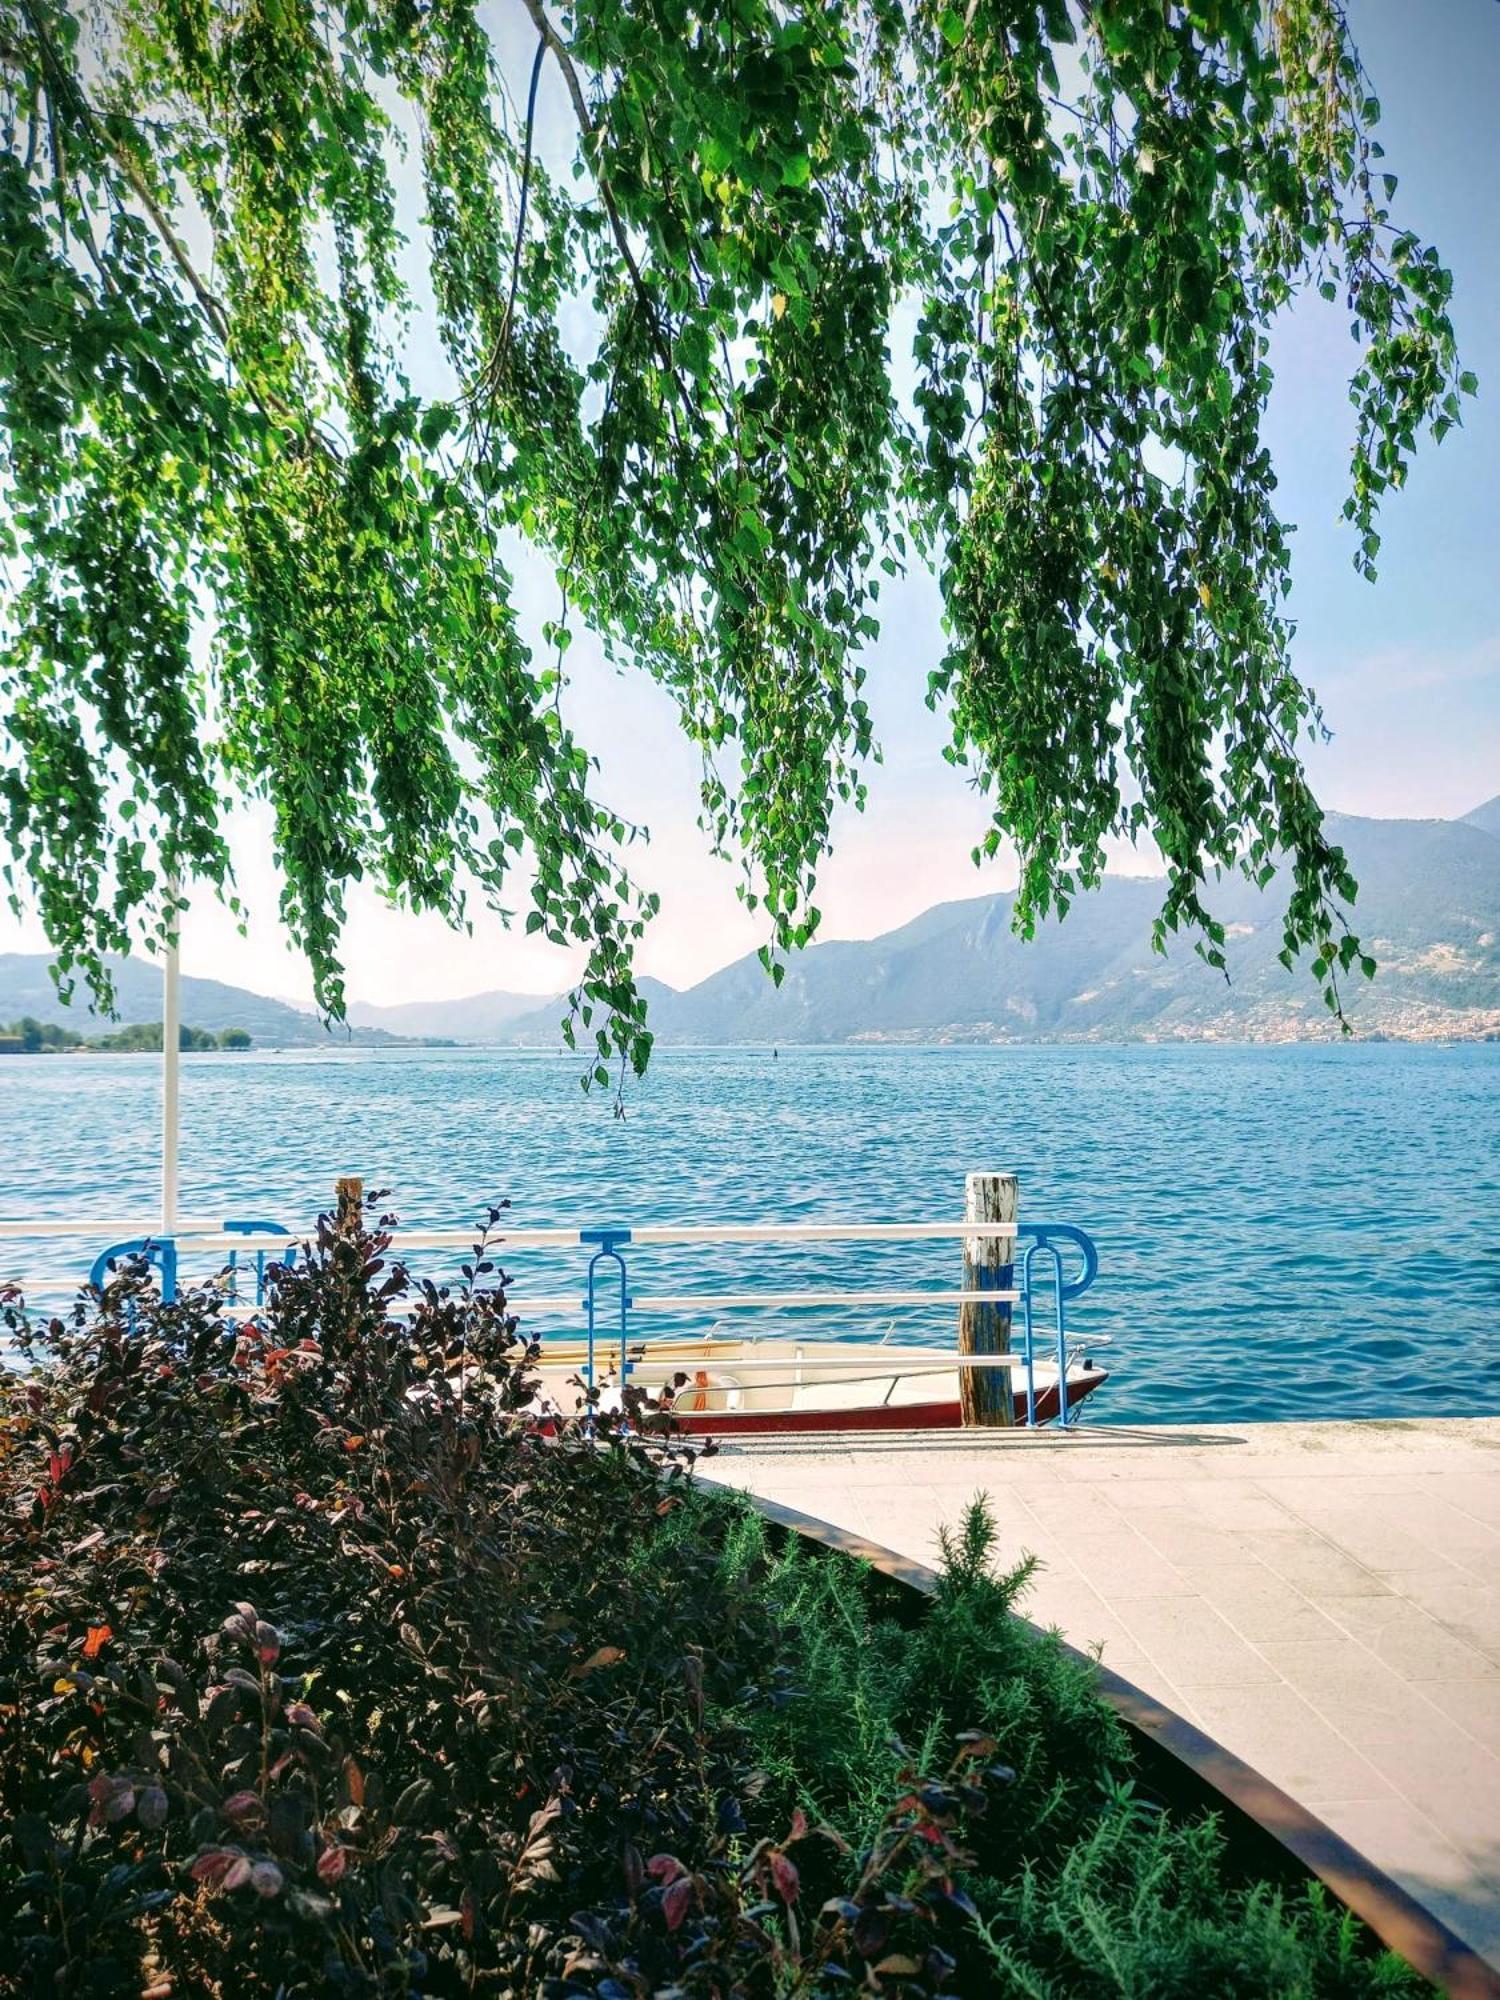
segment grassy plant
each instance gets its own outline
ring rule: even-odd
[[[967,1826],[969,1861],[961,1891],[973,1914],[958,1960],[959,1990],[1055,2000],[1167,1996],[1369,1996],[1419,1993],[1426,1988],[1400,1959],[1374,1950],[1365,1931],[1314,1884],[1295,1892],[1235,1877],[1215,1818],[1173,1816],[1138,1783],[1128,1732],[1096,1695],[1091,1667],[1015,1614],[1034,1564],[994,1574],[995,1521],[982,1494],[942,1539],[942,1584],[926,1615],[912,1622],[884,1608],[863,1564],[789,1540],[777,1549],[770,1529],[737,1498],[699,1493],[693,1506],[719,1518],[720,1572],[726,1589],[772,1605],[800,1698],[743,1715],[760,1762],[782,1789],[787,1807],[825,1816],[856,1849],[873,1839],[899,1771],[915,1762],[928,1769],[963,1733],[979,1731],[987,1763],[1008,1776],[1002,1792]],[[701,1535],[699,1523],[682,1515],[676,1533]]]

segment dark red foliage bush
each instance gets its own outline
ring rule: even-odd
[[[388,1226],[342,1231],[329,1220],[253,1322],[231,1326],[212,1287],[163,1303],[140,1269],[126,1271],[64,1319],[34,1324],[13,1296],[0,1311],[23,1365],[0,1376],[0,1989],[39,1995],[338,1994],[694,1995],[952,1991],[955,1940],[966,1924],[961,1826],[1005,1773],[985,1774],[992,1744],[972,1736],[936,1781],[913,1771],[868,1853],[851,1855],[831,1830],[810,1826],[754,1763],[745,1717],[797,1698],[764,1597],[721,1574],[710,1512],[696,1535],[663,1518],[689,1499],[686,1456],[603,1413],[542,1429],[530,1413],[537,1350],[518,1331],[485,1238],[455,1290],[417,1282],[389,1258]]]

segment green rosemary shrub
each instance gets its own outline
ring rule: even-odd
[[[1114,1996],[1326,1996],[1340,2000],[1428,1991],[1403,1960],[1377,1950],[1362,1926],[1312,1882],[1295,1888],[1238,1877],[1216,1818],[1174,1813],[1141,1782],[1127,1730],[1095,1694],[1092,1667],[1016,1614],[1032,1565],[992,1574],[995,1525],[983,1495],[971,1505],[957,1535],[944,1535],[942,1588],[921,1618],[897,1617],[861,1564],[790,1540],[775,1552],[764,1520],[728,1494],[710,1498],[698,1497],[722,1516],[722,1573],[735,1580],[759,1575],[758,1598],[774,1607],[780,1647],[803,1697],[784,1711],[743,1717],[762,1762],[776,1774],[786,1808],[825,1816],[855,1848],[872,1836],[899,1770],[913,1762],[929,1767],[965,1727],[983,1727],[987,1750],[1014,1774],[1001,1801],[969,1824],[964,1892],[972,1916],[959,1961],[959,1991],[1053,2000]],[[678,1516],[675,1533],[703,1533]]]

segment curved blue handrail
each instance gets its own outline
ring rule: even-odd
[[[587,1290],[583,1301],[587,1331],[587,1358],[583,1374],[591,1394],[597,1384],[596,1368],[597,1314],[598,1308],[597,1275],[603,1265],[614,1267],[616,1273],[619,1346],[619,1367],[622,1387],[633,1370],[629,1357],[628,1314],[633,1301],[629,1293],[627,1266],[620,1246],[631,1241],[631,1230],[616,1226],[580,1229],[580,1242],[593,1250],[586,1272]],[[592,1437],[594,1410],[591,1401],[586,1420],[586,1430]]]
[[[1099,1271],[1098,1251],[1091,1237],[1075,1225],[1053,1223],[1021,1224],[1017,1238],[1028,1238],[1021,1262],[1023,1346],[1028,1382],[1028,1428],[1036,1425],[1035,1351],[1034,1316],[1036,1286],[1032,1276],[1033,1262],[1040,1253],[1051,1259],[1058,1390],[1058,1422],[1061,1429],[1069,1428],[1067,1385],[1068,1349],[1065,1308],[1066,1301],[1080,1296],[1093,1286]],[[1069,1243],[1081,1253],[1083,1267],[1079,1276],[1068,1278],[1061,1246]]]
[[[268,1263],[290,1268],[295,1263],[296,1247],[293,1243],[284,1254],[274,1256],[263,1249],[256,1252],[256,1271],[254,1304],[258,1307],[264,1304]],[[268,1235],[288,1237],[292,1234],[287,1228],[273,1221],[234,1219],[222,1223],[223,1233],[262,1237]],[[231,1249],[227,1262],[227,1297],[230,1304],[238,1303],[237,1282],[239,1266],[239,1252]]]
[[[172,1302],[176,1297],[178,1273],[178,1250],[172,1237],[142,1237],[111,1244],[96,1257],[90,1269],[89,1284],[101,1290],[112,1265],[127,1258],[141,1258],[160,1271],[163,1301]],[[289,1267],[295,1262],[296,1244],[289,1242],[286,1252],[278,1254],[262,1249],[255,1252],[255,1306],[265,1303],[267,1269],[274,1264]],[[271,1235],[290,1238],[292,1232],[275,1221],[251,1219],[229,1219],[222,1224],[223,1233],[260,1237]],[[233,1305],[238,1300],[239,1251],[231,1249],[227,1262],[227,1301]]]
[[[94,1288],[102,1290],[111,1265],[125,1258],[141,1258],[149,1265],[154,1265],[161,1271],[161,1288],[163,1300],[169,1303],[175,1299],[177,1274],[177,1253],[175,1243],[170,1239],[144,1237],[126,1240],[107,1247],[94,1261],[90,1269],[89,1282]]]
[[[1056,1258],[1056,1243],[1066,1242],[1075,1246],[1081,1254],[1083,1269],[1079,1277],[1062,1280],[1062,1298],[1066,1300],[1080,1297],[1094,1285],[1099,1273],[1099,1260],[1097,1248],[1092,1238],[1082,1229],[1074,1225],[1058,1223],[1023,1223],[1018,1226],[1018,1237],[1031,1239],[1037,1248],[1051,1248]],[[1061,1270],[1060,1256],[1055,1267]]]

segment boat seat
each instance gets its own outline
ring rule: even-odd
[[[792,1407],[799,1410],[816,1409],[837,1409],[847,1407],[851,1400],[851,1388],[844,1381],[835,1380],[801,1382],[789,1391],[789,1399]],[[883,1401],[886,1383],[872,1380],[861,1382],[853,1393],[861,1403]]]
[[[853,1395],[860,1405],[900,1405],[951,1401],[957,1397],[957,1375],[928,1371],[912,1376],[878,1377],[872,1372],[871,1377],[860,1382]],[[835,1410],[848,1407],[851,1401],[851,1384],[835,1379],[800,1383],[791,1392],[791,1407],[800,1410]]]
[[[716,1410],[732,1410],[741,1407],[743,1385],[738,1378],[720,1369],[708,1369],[689,1365],[684,1371],[690,1378],[675,1394],[673,1408],[684,1413],[698,1413]]]

